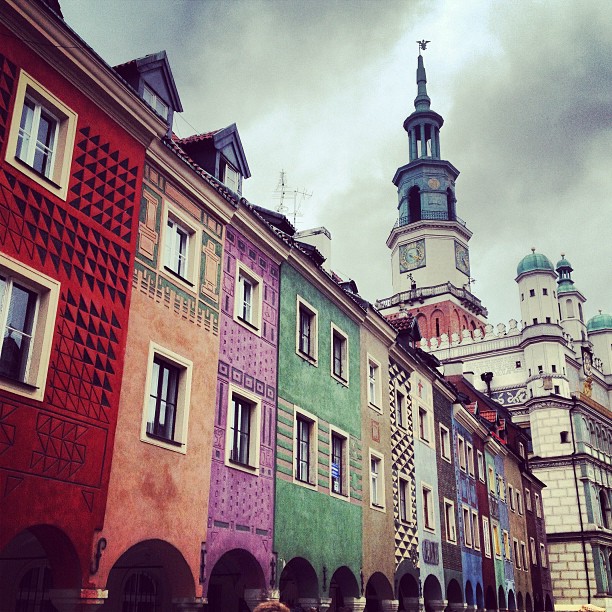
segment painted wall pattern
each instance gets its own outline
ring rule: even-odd
[[[399,473],[407,476],[411,484],[411,498],[412,516],[417,516],[416,497],[415,463],[413,437],[413,427],[412,410],[407,408],[406,428],[399,427],[396,418],[396,385],[405,387],[410,394],[411,385],[409,373],[392,360],[389,360],[389,392],[392,451],[392,480],[394,505],[393,510],[396,527],[395,534],[395,559],[396,569],[403,562],[415,558],[417,563],[412,566],[418,569],[418,532],[415,523],[409,524],[401,523],[399,512]]]
[[[215,334],[219,334],[219,317],[221,282],[221,266],[223,231],[223,225],[204,208],[196,205],[188,199],[152,165],[146,164],[144,176],[144,187],[141,202],[138,230],[138,245],[135,265],[134,288],[154,299],[157,303],[162,303],[176,314]],[[200,261],[198,284],[193,291],[186,290],[182,284],[173,281],[171,275],[160,273],[162,220],[164,200],[172,204],[194,220],[202,230],[201,235],[201,247],[198,251]]]
[[[0,450],[0,507],[8,503],[12,516],[25,525],[36,512],[36,501],[46,494],[48,502],[59,494],[62,506],[72,507],[75,529],[65,524],[81,553],[88,555],[90,529],[102,520],[110,465],[108,452],[112,445],[122,377],[136,222],[136,195],[140,189],[144,150],[112,124],[110,119],[43,62],[16,43],[6,51],[59,98],[69,100],[78,117],[66,202],[5,163],[0,169],[0,251],[61,283],[43,403],[19,396],[0,396],[0,420],[6,436]],[[0,55],[0,148],[4,160],[5,143],[19,69],[10,58]],[[66,483],[51,491],[43,482]],[[3,532],[18,527],[5,521]]]
[[[276,393],[279,285],[279,267],[258,248],[233,228],[227,228],[223,262],[220,331],[220,354],[218,368],[217,396],[212,456],[208,525],[206,547],[206,576],[210,575],[217,560],[225,553],[236,548],[247,550],[258,560],[269,585],[271,576],[274,512],[274,450],[276,438]],[[254,475],[225,465],[225,451],[228,410],[232,389],[245,391],[258,397],[261,403],[259,473]],[[235,321],[234,313],[237,265],[238,261],[261,278],[262,320],[260,335]]]

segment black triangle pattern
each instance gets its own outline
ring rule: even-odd
[[[131,166],[129,159],[123,157],[98,135],[92,135],[90,127],[79,130],[75,152],[73,178],[68,197],[69,204],[89,217],[100,226],[125,242],[130,243],[132,230],[136,182],[138,174],[138,166]]]
[[[16,65],[9,61],[4,56],[0,54],[0,149],[3,149],[4,142],[8,126],[9,120],[8,111],[9,113],[9,105],[12,95],[16,77],[17,71]]]

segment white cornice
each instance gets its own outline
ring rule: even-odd
[[[117,122],[126,131],[146,147],[154,138],[163,136],[167,131],[166,123],[146,106],[96,54],[84,44],[82,40],[58,19],[53,19],[40,3],[29,0],[4,0],[0,16],[0,21],[37,54]]]

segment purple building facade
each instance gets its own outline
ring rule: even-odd
[[[209,612],[226,609],[230,601],[239,608],[243,603],[252,606],[264,596],[274,583],[275,560],[273,550],[274,500],[274,474],[279,286],[279,264],[265,251],[265,237],[252,231],[254,215],[249,215],[251,221],[241,232],[231,225],[227,228],[223,260],[222,303],[220,326],[220,345],[210,489],[207,540],[203,545],[202,574]],[[234,225],[242,225],[239,214],[234,219]]]

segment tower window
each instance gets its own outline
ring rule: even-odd
[[[440,335],[440,322],[439,318],[436,318],[435,321],[436,332],[436,336],[439,337]]]
[[[515,362],[515,366],[518,370],[518,368],[521,368],[521,361],[517,361]]]
[[[524,293],[521,293],[521,301],[524,301]]]
[[[543,288],[542,293],[543,291],[543,295],[548,295],[548,291],[547,288]]]
[[[546,319],[545,319],[547,324],[550,324],[551,323],[551,319],[550,317],[546,317]]]
[[[556,366],[554,363],[551,367],[552,372],[555,373],[557,372]]]
[[[538,320],[537,318],[533,318],[533,324],[535,324],[533,325],[538,324]]]
[[[561,431],[560,434],[560,442],[563,443],[569,443],[569,432],[567,431]]]
[[[561,394],[560,393],[560,389],[559,385],[554,385],[554,393],[557,395]]]
[[[530,289],[530,297],[534,297],[535,295],[535,291],[534,289]]]

